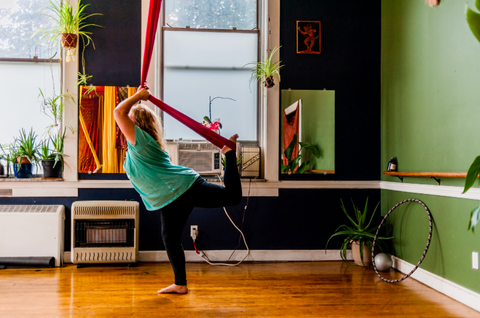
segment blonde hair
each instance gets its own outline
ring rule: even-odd
[[[160,118],[148,107],[139,103],[137,106],[131,109],[134,120],[134,124],[149,134],[156,142],[161,149],[165,151],[166,149],[166,143],[163,137],[163,129]]]

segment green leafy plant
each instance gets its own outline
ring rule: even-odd
[[[39,41],[42,40],[49,42],[56,43],[61,35],[61,34],[66,33],[74,34],[86,39],[87,46],[92,40],[90,36],[91,32],[88,32],[83,29],[91,26],[102,27],[96,24],[89,24],[85,21],[90,17],[103,14],[97,13],[87,14],[84,9],[90,5],[88,4],[82,4],[80,0],[78,2],[77,10],[74,10],[72,6],[66,0],[59,3],[49,0],[51,7],[48,7],[50,13],[45,15],[51,18],[57,23],[54,26],[43,28],[34,33],[32,37],[39,33],[43,33]]]
[[[27,158],[30,163],[35,163],[38,159],[37,154],[38,156],[38,149],[39,145],[36,144],[36,140],[37,136],[33,130],[33,127],[28,134],[23,128],[20,131],[20,136],[15,139],[15,144],[13,154],[14,155],[18,156],[18,163],[22,163],[23,158]]]
[[[2,154],[0,154],[0,159],[2,159],[6,160],[6,172],[7,178],[9,175],[10,167],[10,163],[14,164],[13,163],[17,160],[17,152],[14,147],[14,144],[10,144],[8,147],[8,151],[6,150],[5,150],[4,146],[0,145],[0,148],[2,152]]]
[[[46,97],[42,90],[39,88],[40,92],[38,96],[42,98],[42,104],[43,112],[49,117],[53,120],[53,124],[47,127],[47,133],[51,134],[52,129],[58,128],[62,123],[63,116],[65,111],[65,98],[68,97],[75,103],[74,99],[69,93],[57,95],[53,94],[53,97]],[[73,128],[69,126],[69,128],[73,133]]]
[[[254,81],[263,82],[265,87],[269,88],[274,86],[274,75],[277,75],[278,79],[280,79],[280,74],[279,70],[285,65],[281,65],[281,61],[272,62],[273,57],[276,52],[281,47],[275,47],[269,55],[264,61],[253,63],[249,63],[245,65],[253,65],[256,67],[252,71],[252,75],[250,79],[250,82]]]
[[[299,142],[300,148],[297,156],[293,157],[293,153],[296,145],[297,145],[297,135],[295,134],[292,141],[284,152],[285,159],[286,157],[288,161],[287,165],[282,164],[281,171],[283,173],[290,173],[301,174],[305,172],[309,165],[311,161],[306,161],[302,162],[298,168],[297,167],[299,164],[302,157],[301,153],[303,149],[308,151],[316,158],[320,158],[320,153],[318,149],[312,144],[307,142]]]
[[[242,156],[236,158],[236,163],[237,167],[240,167],[242,162]],[[226,158],[224,155],[221,160],[222,166],[225,167],[226,165]]]
[[[480,156],[477,156],[471,165],[467,173],[463,193],[467,192],[474,184],[480,173]],[[472,32],[480,43],[480,13],[476,12],[469,8],[467,3],[466,10],[466,19],[469,26]],[[474,232],[475,227],[480,220],[480,205],[471,211],[468,229]],[[480,11],[480,0],[476,0],[475,3],[476,8]]]
[[[64,129],[63,132],[59,132],[53,136],[50,137],[50,140],[53,146],[52,155],[55,162],[53,167],[60,161],[62,165],[62,169],[63,167],[65,154],[64,153],[64,141],[66,133],[66,129]]]
[[[469,169],[465,180],[464,189],[463,193],[467,192],[475,183],[475,181],[478,177],[480,173],[480,156],[477,156],[471,165]],[[472,230],[474,232],[475,227],[480,220],[480,205],[471,211],[470,215],[470,219],[468,227],[468,230]],[[480,185],[480,180],[479,183]]]
[[[51,160],[55,159],[55,155],[53,154],[49,148],[49,140],[45,140],[41,142],[40,147],[39,155],[41,160],[45,161],[46,160]]]
[[[368,214],[368,196],[363,211],[359,209],[351,199],[353,210],[353,217],[347,210],[342,199],[341,202],[341,206],[342,210],[350,222],[350,225],[340,225],[336,230],[334,234],[330,236],[326,244],[325,250],[326,249],[331,239],[336,236],[344,236],[344,240],[340,248],[340,254],[342,259],[347,262],[347,250],[353,241],[358,241],[360,245],[360,256],[363,264],[363,250],[366,243],[369,248],[370,252],[378,225],[371,225],[380,202],[376,206],[371,214],[367,224]],[[377,237],[377,242],[380,250],[386,249],[387,247],[383,240],[393,239],[393,237]]]

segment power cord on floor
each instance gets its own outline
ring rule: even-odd
[[[242,231],[234,222],[231,218],[225,207],[223,207],[224,212],[231,223],[240,234],[246,247],[246,254],[241,260],[236,263],[232,264],[230,263],[214,262],[210,259],[205,251],[198,251],[195,242],[196,237],[193,239],[194,247],[197,253],[209,264],[215,266],[237,266],[243,262],[247,258],[250,253],[250,251],[244,235]],[[249,201],[251,181],[250,179],[248,195],[246,204],[244,208],[244,213],[242,221],[242,229],[243,227],[243,222],[245,217],[245,213],[247,209]],[[227,261],[229,261],[238,248],[238,245],[230,256]],[[221,176],[217,176],[222,184],[223,186],[223,183],[220,177]]]

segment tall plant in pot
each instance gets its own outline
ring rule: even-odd
[[[343,236],[344,240],[341,245],[340,252],[341,258],[348,263],[347,256],[347,249],[351,246],[354,263],[361,266],[370,266],[372,262],[371,255],[372,244],[378,226],[376,224],[372,225],[373,220],[377,209],[380,203],[378,203],[368,219],[368,196],[363,211],[358,208],[352,200],[353,216],[347,210],[342,199],[341,202],[341,206],[342,210],[350,222],[348,225],[340,225],[336,230],[336,232],[327,240],[326,249],[331,239],[336,236]],[[385,240],[393,239],[393,237],[377,237],[378,246],[380,250],[386,250],[387,247],[384,241]]]
[[[36,142],[37,135],[35,133],[32,127],[28,134],[23,128],[20,131],[20,136],[15,139],[13,150],[10,152],[17,158],[17,162],[14,165],[14,173],[17,178],[29,178],[33,176],[33,166],[38,160],[38,149],[39,147]]]

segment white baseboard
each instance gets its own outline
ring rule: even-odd
[[[470,307],[477,311],[480,311],[480,294],[463,287],[446,279],[420,268],[418,268],[410,277],[415,279],[420,282]],[[399,271],[406,274],[411,272],[415,265],[409,263],[405,261],[393,256],[393,267]]]
[[[340,254],[340,250],[310,250],[251,250],[249,255],[244,261],[269,262],[304,261],[334,261],[341,260]],[[168,262],[168,258],[165,251],[139,251],[139,262]],[[212,250],[210,251],[204,251],[213,262],[222,262],[227,260],[233,252],[232,250]],[[185,252],[186,262],[205,262],[195,251],[187,250]],[[231,259],[231,261],[239,261],[245,256],[246,250],[238,250]],[[64,263],[72,263],[71,258],[71,252],[64,252]],[[350,251],[347,251],[347,258],[352,259]]]

